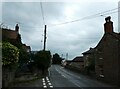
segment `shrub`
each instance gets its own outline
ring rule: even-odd
[[[19,52],[19,62],[20,64],[24,64],[28,63],[28,62],[30,59],[30,54],[23,49],[21,48]]]
[[[39,51],[35,56],[36,60],[35,58],[35,63],[36,63],[38,67],[45,66],[43,67],[48,68],[50,66],[51,60],[51,55],[50,51]]]
[[[17,63],[19,59],[19,49],[15,46],[13,45],[8,42],[3,42],[2,45],[2,61],[3,65],[2,63],[3,66],[12,65]]]

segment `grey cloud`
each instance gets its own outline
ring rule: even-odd
[[[50,24],[61,23],[72,20],[78,19],[107,10],[112,9],[117,7],[117,3],[109,2],[108,2],[105,4],[104,2],[98,3],[100,2],[78,3],[70,3],[66,2],[62,3],[56,2],[45,2],[43,3],[42,3],[44,11],[45,18],[45,22],[47,25],[47,49],[51,50],[52,54],[56,52],[60,54],[64,54],[64,58],[66,53],[69,53],[69,59],[74,59],[72,58],[79,55],[83,55],[81,53],[88,50],[91,47],[95,47],[101,38],[104,32],[103,26],[104,22],[104,17],[99,17],[91,19],[88,20],[88,19],[77,22],[66,24],[53,26]],[[44,28],[43,23],[43,19],[41,13],[41,11],[40,2],[21,2],[13,2],[8,2],[3,4],[2,13],[3,11],[2,18],[3,22],[4,22],[10,27],[14,27],[16,23],[16,22],[20,22],[20,32],[22,39],[23,43],[27,43],[26,44],[31,46],[32,48],[32,50],[41,50],[43,47],[43,42],[40,41],[43,40],[43,36],[42,36]],[[114,20],[115,25],[115,29],[117,27],[116,25],[117,21],[116,14],[112,14],[112,20]],[[73,10],[73,13],[69,14],[66,15],[66,8],[69,9]]]

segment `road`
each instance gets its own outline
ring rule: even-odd
[[[49,75],[46,77],[36,81],[34,81],[34,83],[20,85],[18,86],[27,87],[36,87],[51,88],[59,87],[61,88],[65,87],[66,88],[73,88],[71,89],[75,88],[84,89],[88,88],[93,89],[116,89],[115,87],[113,88],[109,85],[102,83],[96,80],[94,80],[90,78],[85,76],[78,73],[73,72],[59,65],[52,65],[49,69]]]
[[[96,88],[101,87],[109,87],[109,88],[112,86],[99,82],[96,80],[91,79],[85,76],[71,71],[64,68],[64,67],[57,65],[52,65],[50,69],[48,70],[50,70],[50,74],[49,79],[51,83],[53,86],[54,87],[80,87],[80,89],[83,89],[87,87],[95,88],[96,86]]]

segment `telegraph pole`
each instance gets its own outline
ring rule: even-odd
[[[44,34],[44,47],[43,51],[45,51],[46,47],[46,37],[47,39],[46,35],[46,31],[47,25],[45,25]]]

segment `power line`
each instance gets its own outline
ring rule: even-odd
[[[108,15],[113,14],[119,12],[120,12],[120,11],[114,11],[117,10],[120,8],[119,6],[118,8],[116,8],[105,11],[95,14],[84,17],[83,18],[70,21],[62,22],[64,23],[54,24],[50,24],[49,27],[51,27],[65,24],[76,22],[85,20],[90,19],[91,19],[102,16],[106,15],[110,14]],[[37,26],[39,27],[28,26],[24,25],[25,24],[19,23],[21,24],[23,28],[44,28],[42,27]],[[43,19],[43,22],[45,26],[45,20],[43,11],[42,2],[40,2],[41,10],[42,15]],[[6,24],[10,24],[12,23],[8,23]],[[111,13],[111,11],[112,11],[112,12]]]
[[[113,14],[119,12],[120,12],[120,11],[113,11],[115,12],[105,13],[107,14],[102,14],[101,16],[109,14]]]
[[[83,18],[74,20],[61,23],[57,24],[53,24],[49,27],[58,26],[56,25],[61,25],[71,23],[84,20],[89,19],[90,19],[98,17],[105,15],[106,15],[110,14],[108,15],[115,13],[119,12],[120,11],[116,11],[114,10],[118,10],[120,7],[116,8],[102,12],[88,16],[84,17]],[[114,11],[114,12],[110,12],[110,11]],[[108,14],[108,12],[109,12],[109,13]],[[95,16],[96,16],[97,17],[95,17]]]
[[[40,2],[41,10],[43,21],[44,26],[45,24],[45,22],[43,9],[42,2]]]

